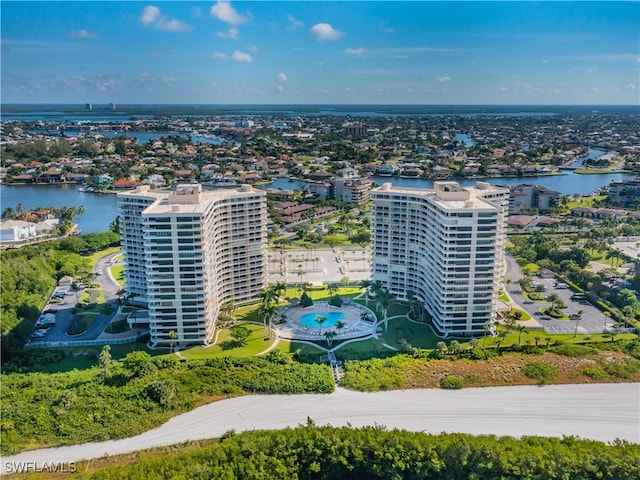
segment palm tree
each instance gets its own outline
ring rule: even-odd
[[[337,328],[338,334],[339,334],[341,330],[345,328],[346,326],[346,325],[343,321],[339,320],[335,325],[336,330]]]
[[[582,319],[581,316],[583,312],[582,310],[578,310],[575,318],[576,322],[574,333],[574,339],[577,335],[578,325],[580,320]]]
[[[258,309],[257,313],[263,317],[264,327],[268,327],[269,323],[268,320],[276,313],[278,309],[276,305],[268,303],[263,302]]]
[[[377,299],[380,306],[382,315],[384,319],[385,325],[385,331],[387,330],[388,324],[387,312],[388,308],[391,304],[393,297],[387,290],[380,290]]]
[[[372,282],[368,280],[362,280],[360,283],[360,287],[365,290],[365,305],[368,306],[368,291],[372,284]]]
[[[334,337],[335,339],[336,333],[333,331],[326,331],[324,334],[324,336],[327,341],[329,347],[331,347]]]
[[[520,347],[521,343],[521,336],[523,331],[525,331],[526,327],[523,325],[519,325],[517,326],[518,336],[518,344]]]
[[[563,302],[559,295],[555,293],[554,293],[545,298],[552,304],[551,306],[553,310],[560,308],[561,305],[563,305]]]
[[[320,315],[316,315],[315,322],[318,323],[319,327],[319,334],[321,334],[321,331],[322,325],[327,319],[327,317]]]
[[[275,291],[272,286],[267,288],[265,288],[260,291],[259,296],[262,300],[262,304],[269,304],[274,303],[276,299],[276,295]]]
[[[272,287],[274,291],[276,297],[279,302],[282,294],[286,291],[286,285],[283,281],[279,281]]]
[[[177,332],[174,330],[170,330],[168,333],[168,334],[170,341],[170,353],[173,353],[174,343],[174,342],[177,337]]]

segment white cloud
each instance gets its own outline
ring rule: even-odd
[[[366,53],[366,49],[362,48],[347,48],[345,51],[346,54],[350,55],[361,56],[365,54]]]
[[[437,76],[436,79],[440,82],[448,82],[452,80],[453,79],[449,76]]]
[[[210,15],[226,23],[233,25],[239,25],[247,22],[248,18],[238,13],[231,5],[229,1],[222,0],[218,0],[216,4],[211,7],[210,11]]]
[[[282,73],[279,73],[276,78],[279,81],[283,82],[287,82],[288,78],[287,78],[286,74]]]
[[[197,17],[201,17],[202,13],[202,12],[201,8],[197,7],[193,7],[192,10],[192,12],[193,16]]]
[[[290,23],[289,27],[294,29],[299,28],[303,26],[303,22],[300,21],[295,18],[290,14],[288,14],[287,17]]]
[[[636,61],[636,67],[639,68],[640,68],[640,59],[639,57]]]
[[[154,5],[145,7],[141,16],[140,21],[144,24],[142,25],[148,26],[155,22],[160,16],[160,9]]]
[[[212,61],[213,60],[235,61],[241,63],[251,63],[253,60],[249,54],[238,51],[235,51],[232,55],[228,55],[220,52],[214,52],[211,57]]]
[[[212,81],[211,84],[211,85],[214,89],[218,89],[218,85],[216,81]]]
[[[332,40],[336,40],[345,35],[340,31],[333,28],[330,24],[324,23],[318,23],[309,29],[308,35],[310,38],[314,38],[320,41]]]
[[[284,88],[280,85],[279,84],[276,88],[278,92],[282,93],[284,90]]]
[[[238,34],[238,29],[234,27],[230,27],[226,32],[217,32],[217,34],[216,34],[219,38],[230,39],[236,39]]]
[[[550,60],[546,59],[544,59],[540,61],[540,63],[545,64],[549,64],[550,62]]]
[[[254,45],[248,45],[247,47],[249,51],[253,52],[254,53],[258,51],[258,47]]]
[[[97,34],[89,32],[88,30],[84,29],[80,29],[80,30],[68,32],[68,36],[71,38],[90,39],[94,39],[98,37]]]
[[[635,84],[626,84],[624,88],[631,91],[635,91],[637,87],[636,86]]]
[[[140,18],[141,23],[146,27],[151,27],[160,30],[170,32],[182,32],[191,31],[194,27],[176,19],[168,19],[163,15],[158,7],[154,6],[146,6]]]
[[[235,51],[232,56],[232,59],[237,62],[247,62],[249,63],[253,61],[251,55],[239,51]]]

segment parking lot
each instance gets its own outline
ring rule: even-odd
[[[536,277],[532,280],[544,286],[545,290],[542,294],[545,298],[554,293],[560,297],[567,307],[561,310],[567,315],[582,311],[577,330],[578,334],[601,333],[605,330],[613,330],[614,322],[601,311],[586,300],[575,300],[571,298],[573,291],[569,288],[556,288],[556,278],[542,278]],[[569,333],[573,334],[576,330],[576,320],[560,320],[544,315],[540,310],[551,305],[549,301],[532,301],[525,297],[517,281],[521,277],[520,268],[514,258],[507,255],[507,275],[513,282],[509,288],[509,294],[512,299],[520,308],[524,310],[548,333],[558,334],[563,333]]]
[[[95,281],[99,286],[96,290],[101,290],[104,295],[104,302],[112,305],[114,313],[107,314],[101,313],[97,315],[92,324],[87,328],[86,332],[75,336],[68,336],[67,333],[73,317],[73,309],[84,294],[85,289],[75,290],[69,285],[56,286],[36,322],[36,329],[28,343],[33,346],[47,342],[67,342],[75,340],[90,340],[97,339],[111,320],[117,307],[116,303],[117,293],[120,287],[116,281],[107,273],[113,254],[99,260],[94,271],[97,275]],[[54,315],[55,319],[53,324],[49,315]],[[101,274],[97,274],[99,270]]]

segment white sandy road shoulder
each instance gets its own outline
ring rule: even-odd
[[[114,455],[193,440],[218,437],[230,430],[280,429],[305,424],[310,417],[317,425],[350,426],[381,425],[387,427],[434,433],[451,432],[521,436],[529,435],[558,437],[570,435],[607,442],[620,439],[640,444],[640,384],[592,384],[588,385],[567,385],[472,388],[456,391],[431,389],[362,393],[340,389],[329,395],[251,395],[214,402],[173,418],[160,427],[137,436],[119,440],[29,451],[2,459],[2,472],[19,462],[69,462]]]

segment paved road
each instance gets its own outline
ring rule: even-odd
[[[557,436],[571,435],[608,442],[619,439],[640,444],[640,384],[588,384],[580,385],[527,386],[472,388],[455,391],[431,389],[362,393],[341,389],[330,395],[251,395],[215,402],[173,418],[158,428],[128,439],[32,451],[2,458],[2,471],[6,470],[7,462],[34,461],[40,465],[44,462],[68,462],[120,454],[193,440],[218,437],[228,430],[279,429],[305,424],[310,417],[318,425],[344,426],[348,423],[355,427],[378,424],[387,427],[434,433],[457,432],[475,434]]]

